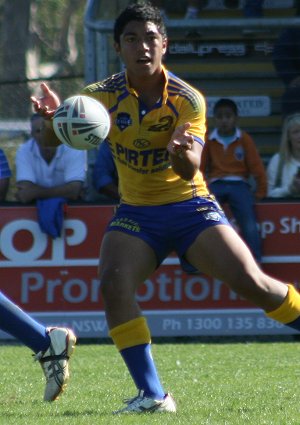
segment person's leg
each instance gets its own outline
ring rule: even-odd
[[[73,352],[76,341],[76,337],[70,329],[62,328],[47,328],[32,318],[15,304],[0,291],[0,329],[16,338],[32,350],[36,354],[35,358],[40,362],[46,379],[46,384],[44,396],[44,401],[54,401],[65,390],[69,377],[69,358]]]
[[[0,291],[0,329],[20,340],[23,344],[30,348],[36,353],[47,350],[50,344],[50,338],[46,330],[46,327],[37,322],[10,300]]]
[[[218,180],[214,182],[209,184],[209,188],[211,193],[215,196],[219,203],[223,203],[227,202],[228,198],[228,189],[227,182]]]
[[[261,263],[261,239],[257,224],[255,211],[254,198],[252,193],[248,184],[244,182],[240,182],[238,183],[231,183],[228,195],[228,202],[234,216],[240,228],[242,237],[247,244],[257,261]]]
[[[269,317],[295,329],[300,330],[300,295],[292,286],[266,275],[258,266],[248,248],[235,231],[230,226],[222,225],[217,225],[207,229],[200,233],[195,241],[186,252],[186,258],[192,265],[206,274],[216,277],[228,285],[233,291],[252,302],[258,307],[263,309]]]
[[[116,346],[123,358],[138,390],[142,390],[145,396],[155,399],[163,399],[165,395],[151,354],[150,345],[151,341],[150,332],[145,319],[142,315],[135,297],[137,288],[156,268],[156,257],[153,250],[141,239],[124,233],[112,231],[106,234],[103,240],[100,255],[100,271],[101,289],[107,321],[111,336]]]

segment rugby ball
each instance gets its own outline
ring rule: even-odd
[[[110,117],[106,108],[98,101],[88,96],[81,95],[77,95],[68,98],[59,106],[55,112],[53,119],[53,125],[54,131],[59,140],[66,145],[72,148],[80,150],[89,150],[97,147],[108,135],[110,128]]]

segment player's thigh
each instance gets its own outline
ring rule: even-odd
[[[186,254],[187,260],[195,267],[202,272],[228,283],[235,290],[235,286],[241,284],[240,280],[246,276],[253,275],[254,280],[256,274],[260,274],[260,270],[248,248],[232,227],[225,225],[218,225],[208,228],[199,234],[195,242],[191,245]]]
[[[128,290],[130,286],[133,290],[154,272],[157,266],[157,262],[155,254],[152,248],[140,238],[118,231],[111,231],[106,233],[103,239],[100,251],[99,274],[101,280],[105,285],[109,282],[115,285],[121,284],[126,286]]]

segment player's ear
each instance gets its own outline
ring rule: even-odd
[[[162,46],[163,56],[167,51],[168,43],[168,39],[166,38],[164,39],[163,40]]]

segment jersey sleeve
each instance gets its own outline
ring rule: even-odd
[[[204,97],[199,91],[194,91],[192,96],[183,98],[182,103],[180,110],[178,122],[178,126],[190,121],[191,125],[189,133],[193,135],[195,140],[203,146],[205,142],[206,126],[206,102]]]

